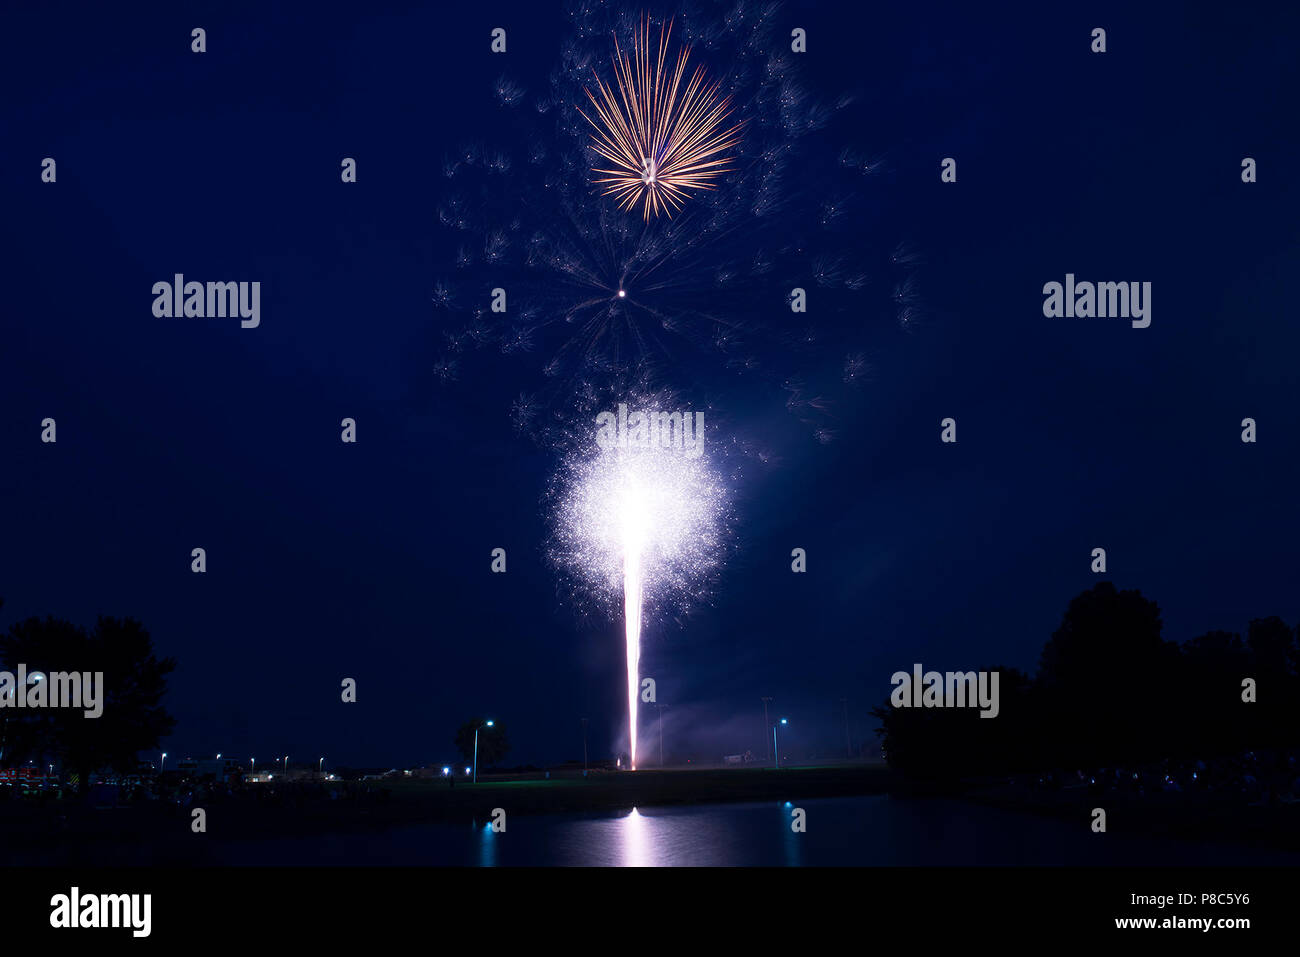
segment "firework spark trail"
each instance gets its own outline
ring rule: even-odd
[[[592,142],[594,150],[614,165],[612,169],[594,168],[592,172],[607,175],[593,180],[625,210],[643,201],[643,219],[680,210],[694,190],[713,190],[715,177],[732,168],[734,160],[725,153],[739,144],[743,120],[724,130],[723,125],[730,114],[731,97],[718,97],[720,83],[707,81],[704,69],[698,66],[683,86],[690,50],[683,46],[672,69],[664,71],[672,25],[671,21],[660,29],[659,49],[652,68],[649,19],[645,18],[633,41],[633,58],[624,55],[615,37],[614,71],[617,94],[596,75],[595,80],[600,97],[584,89],[599,121],[578,110],[593,128]]]
[[[638,715],[640,642],[643,600],[642,554],[648,535],[648,517],[644,506],[646,491],[641,486],[635,471],[625,465],[623,470],[622,485],[617,503],[622,540],[625,633],[629,728],[629,757],[631,768],[636,769]]]
[[[666,609],[681,611],[706,593],[710,574],[723,562],[728,512],[728,492],[706,458],[679,449],[648,447],[619,447],[576,453],[566,461],[552,490],[557,499],[551,559],[612,612],[620,596],[624,625],[630,764],[636,767],[641,638],[649,614]]]
[[[630,546],[624,558],[624,582],[625,636],[627,671],[630,759],[632,769],[636,770],[639,684],[640,637],[642,624],[642,594],[641,557],[638,548]]]

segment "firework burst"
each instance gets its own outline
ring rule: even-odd
[[[519,383],[500,402],[517,428],[547,448],[567,445],[562,424],[601,397],[662,388],[682,390],[695,408],[708,408],[711,422],[733,421],[736,410],[783,406],[823,443],[832,440],[850,406],[859,407],[873,380],[865,371],[884,368],[906,333],[924,331],[923,304],[913,274],[921,259],[915,246],[897,244],[899,210],[889,202],[883,156],[858,145],[866,119],[846,95],[825,102],[804,80],[802,59],[786,51],[773,0],[739,0],[721,17],[715,4],[680,3],[671,25],[601,0],[569,0],[570,31],[544,89],[516,98],[513,82],[498,77],[491,92],[508,116],[515,148],[472,141],[446,154],[438,213],[445,268],[429,277],[434,319],[417,348],[419,382],[454,383],[496,373],[504,355]],[[626,167],[642,197],[629,212],[592,184],[592,166],[614,169],[593,147],[593,99],[627,122],[656,115],[654,96],[678,85],[672,113],[680,112],[698,61],[706,66],[694,102],[726,105],[713,137],[744,126],[710,172],[712,190],[681,187],[689,196],[677,212],[664,195],[664,214],[643,218],[642,156],[658,155],[657,179],[663,179],[663,152],[655,153],[653,133],[630,133],[635,161]],[[794,288],[807,290],[816,307],[802,314],[789,309]],[[509,312],[489,308],[486,291],[509,288]],[[592,83],[593,69],[605,76],[605,93]],[[692,51],[678,77],[679,48]]]
[[[579,111],[593,127],[592,148],[612,166],[592,169],[601,176],[594,181],[626,211],[641,202],[644,219],[680,210],[693,190],[712,190],[717,176],[732,167],[733,159],[726,153],[739,144],[743,120],[727,127],[731,98],[719,95],[720,83],[708,80],[703,66],[698,66],[684,83],[690,48],[680,48],[674,65],[666,68],[673,22],[661,27],[657,55],[652,53],[649,21],[646,17],[634,37],[631,58],[622,52],[615,37],[614,68],[616,83],[613,89],[596,76],[597,95],[584,88],[596,118]]]
[[[708,582],[726,557],[730,491],[700,445],[691,449],[629,443],[579,448],[567,457],[552,488],[554,535],[549,557],[580,589],[611,610],[621,597],[624,626],[630,762],[634,770],[637,762],[637,721],[643,624],[651,620],[657,610],[683,611],[706,594]]]

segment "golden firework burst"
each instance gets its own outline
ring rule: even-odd
[[[690,48],[684,47],[678,52],[675,64],[665,69],[673,21],[661,27],[657,55],[652,55],[649,19],[645,18],[633,39],[632,57],[625,55],[615,38],[614,67],[616,85],[612,89],[595,76],[597,93],[584,89],[594,109],[595,119],[579,110],[593,127],[592,144],[596,152],[610,162],[612,168],[593,168],[594,183],[603,186],[603,195],[612,195],[623,210],[642,202],[644,219],[681,209],[693,190],[711,190],[718,175],[732,168],[733,158],[726,153],[739,143],[743,120],[723,129],[731,113],[729,96],[719,96],[719,82],[709,80],[703,67],[698,65],[685,81]]]

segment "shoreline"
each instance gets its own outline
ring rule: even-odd
[[[498,806],[510,815],[603,814],[639,807],[668,807],[887,795],[901,800],[952,799],[1023,814],[1072,820],[1087,829],[1094,806],[1106,808],[1108,832],[1118,835],[1158,835],[1195,842],[1226,843],[1300,852],[1300,804],[1271,807],[1242,806],[1227,796],[1213,800],[1156,794],[1095,793],[1082,788],[1052,791],[986,783],[942,786],[917,785],[883,766],[852,766],[592,772],[588,777],[494,778],[451,787],[441,780],[400,779],[336,787],[332,799],[329,786],[254,787],[227,794],[200,795],[188,806],[162,801],[142,801],[115,808],[93,808],[72,800],[42,805],[18,801],[0,804],[0,827],[8,834],[0,859],[40,866],[103,866],[120,864],[123,857],[148,857],[149,863],[204,866],[211,844],[379,832],[424,824],[454,825],[488,821]],[[198,842],[190,830],[191,810],[200,807],[206,811],[208,831]]]
[[[53,858],[109,856],[122,844],[153,849],[164,859],[185,863],[195,852],[190,830],[191,810],[201,807],[207,812],[207,841],[236,841],[375,831],[427,823],[451,824],[489,820],[494,808],[504,807],[509,815],[604,813],[633,808],[887,794],[895,782],[895,774],[882,766],[830,766],[809,768],[593,772],[588,776],[482,780],[478,784],[458,783],[454,788],[440,780],[393,780],[333,788],[339,796],[331,799],[329,786],[247,787],[232,797],[219,793],[196,798],[187,806],[161,801],[141,801],[114,808],[91,808],[72,799],[43,806],[19,801],[0,806],[0,825],[10,836],[5,845],[9,856],[53,849]]]

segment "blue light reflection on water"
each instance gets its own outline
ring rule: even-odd
[[[1088,824],[1019,814],[953,800],[899,800],[883,796],[797,801],[640,808],[611,813],[508,816],[508,830],[497,834],[480,819],[472,829],[437,823],[370,833],[302,837],[212,845],[212,863],[261,865],[654,866],[1109,865],[1300,864],[1300,854],[1241,846],[1092,833]],[[806,811],[806,833],[792,831],[792,812],[798,807]]]

